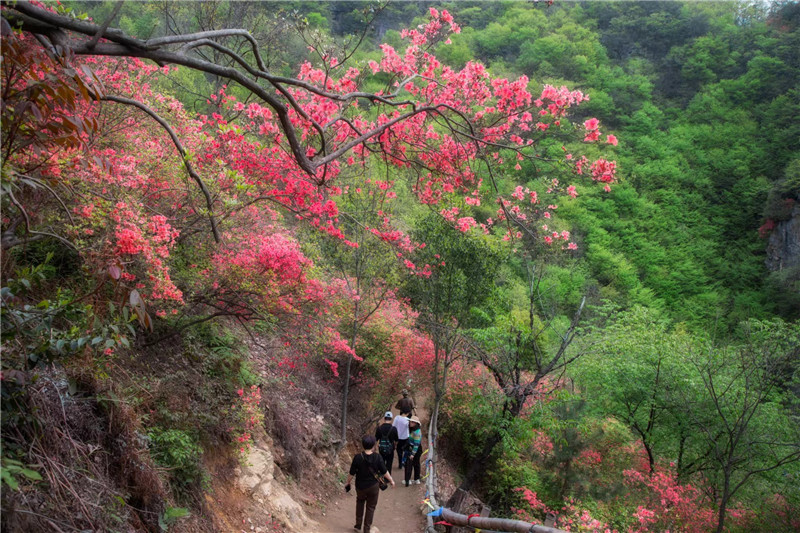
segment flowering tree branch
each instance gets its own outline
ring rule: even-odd
[[[166,121],[150,108],[142,103],[132,99],[109,95],[105,95],[100,98],[101,100],[114,102],[135,107],[141,110],[147,114],[166,130],[179,153],[189,176],[198,184],[205,198],[208,211],[208,216],[215,242],[219,243],[221,238],[214,215],[213,206],[213,201],[210,193],[206,185],[199,175],[197,174],[187,156],[187,153],[174,130]]]
[[[11,24],[40,37],[48,38],[53,45],[76,55],[92,55],[149,59],[159,64],[175,64],[235,81],[260,98],[275,111],[297,163],[308,175],[315,176],[318,170],[371,137],[416,114],[434,109],[415,110],[369,131],[331,153],[326,155],[326,140],[322,126],[312,120],[312,124],[319,134],[321,158],[309,157],[301,143],[289,116],[291,108],[309,121],[310,118],[290,93],[286,86],[293,86],[325,98],[345,103],[361,98],[395,106],[412,104],[408,101],[394,102],[396,94],[384,96],[363,92],[340,94],[329,92],[301,80],[273,75],[267,71],[255,40],[248,31],[239,29],[217,30],[143,40],[134,38],[115,28],[105,28],[92,23],[62,16],[21,0],[10,8],[17,12],[3,10],[3,16]],[[188,54],[192,49],[201,46],[211,46],[231,57],[245,72],[213,63]],[[246,59],[229,48],[217,43],[214,38],[241,36],[252,45],[256,66],[252,66]],[[283,101],[258,83],[265,80],[283,97]],[[66,31],[93,37],[89,41],[68,35]],[[102,34],[108,42],[97,43],[95,37]],[[182,44],[177,51],[169,50],[169,45]]]

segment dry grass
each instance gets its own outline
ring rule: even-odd
[[[157,531],[158,517],[165,507],[166,494],[157,472],[138,437],[136,418],[131,409],[122,403],[111,401],[111,390],[101,390],[96,381],[80,373],[73,375],[70,395],[70,377],[62,370],[50,367],[37,373],[37,378],[21,400],[35,417],[7,432],[6,441],[13,446],[27,450],[25,462],[36,467],[45,480],[35,486],[25,483],[18,492],[5,490],[3,494],[3,531],[39,532],[88,530],[101,531],[119,528],[124,524],[141,531]]]

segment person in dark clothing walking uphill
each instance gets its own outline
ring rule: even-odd
[[[344,490],[349,492],[351,488],[350,482],[355,477],[356,494],[357,498],[356,511],[356,523],[353,529],[360,530],[363,522],[363,533],[370,533],[372,523],[380,492],[379,485],[379,480],[382,476],[393,488],[395,484],[391,475],[387,470],[382,459],[379,454],[374,453],[376,441],[372,435],[362,437],[362,446],[364,450],[353,458]]]
[[[399,410],[401,415],[407,414],[409,417],[412,413],[416,414],[416,410],[414,402],[409,396],[409,391],[403,388],[402,395],[403,397],[396,403],[395,408]]]
[[[397,428],[391,424],[393,416],[391,411],[387,411],[384,416],[384,421],[376,429],[375,437],[378,444],[378,451],[382,458],[389,473],[393,472],[392,471],[393,455],[398,437]]]

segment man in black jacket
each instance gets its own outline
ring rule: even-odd
[[[412,413],[416,414],[416,410],[415,405],[413,399],[409,397],[409,391],[403,388],[402,393],[402,398],[396,403],[395,408],[399,410],[401,415],[406,414],[410,416]]]
[[[363,514],[363,533],[370,533],[374,514],[380,492],[378,480],[382,475],[394,488],[395,484],[382,459],[379,454],[374,453],[376,439],[370,435],[362,437],[362,446],[364,450],[353,458],[344,490],[349,491],[351,487],[350,483],[355,475],[356,493],[357,497],[355,530],[361,530]],[[366,513],[363,512],[366,504]]]

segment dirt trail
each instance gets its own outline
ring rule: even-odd
[[[396,486],[383,491],[380,495],[373,522],[372,533],[421,533],[425,527],[425,520],[422,510],[425,489],[425,485],[412,485],[408,487],[403,486],[398,470],[394,469],[392,475],[396,474]],[[325,516],[319,516],[313,517],[320,523],[320,533],[337,533],[354,532],[356,498],[354,490],[329,503]]]
[[[425,514],[427,507],[424,503],[426,486],[424,484],[403,486],[404,472],[397,465],[397,457],[395,453],[392,476],[397,486],[381,492],[375,513],[372,529],[372,533],[419,533],[425,530]],[[320,514],[314,517],[320,524],[319,533],[354,533],[356,499],[354,490],[346,494],[342,488],[342,495],[328,503],[325,517]],[[429,414],[424,397],[414,398],[418,404],[417,415],[422,423],[423,435],[423,448],[427,451],[427,427]],[[422,476],[426,476],[425,463],[426,454],[422,458]],[[393,414],[398,415],[397,410],[393,408]]]

